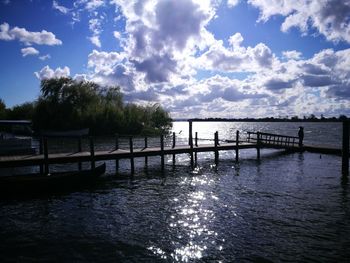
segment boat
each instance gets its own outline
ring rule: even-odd
[[[32,146],[32,130],[30,129],[31,121],[23,120],[0,120],[0,156],[9,155],[14,155],[35,154],[35,147]]]
[[[62,192],[75,189],[84,186],[94,183],[101,175],[105,173],[106,168],[106,164],[104,163],[101,165],[96,167],[89,170],[75,171],[58,172],[54,172],[49,174],[27,174],[4,176],[0,176],[0,194],[23,194],[32,193],[36,194],[43,193],[51,193]]]

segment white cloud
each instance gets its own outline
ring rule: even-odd
[[[235,33],[234,35],[230,36],[229,41],[229,42],[232,46],[234,48],[238,48],[240,46],[244,39],[243,38],[241,34],[239,33]]]
[[[108,73],[110,70],[112,68],[117,64],[123,61],[125,55],[117,52],[109,52],[111,53],[105,52],[100,52],[96,50],[93,50],[93,52],[89,54],[88,59],[88,67],[90,68],[94,68],[95,73],[101,72]]]
[[[100,48],[101,48],[101,43],[99,37],[100,36],[93,36],[89,38],[91,42],[91,43]]]
[[[40,56],[39,59],[43,61],[44,61],[51,58],[51,55],[49,54],[45,54],[47,55]]]
[[[43,30],[40,32],[32,32],[28,31],[24,28],[15,27],[11,29],[8,23],[4,23],[0,25],[0,40],[10,41],[13,40],[17,39],[21,42],[25,43],[27,45],[33,44],[44,45],[61,45],[62,41],[56,38],[56,36],[52,33],[45,30]]]
[[[70,9],[61,5],[59,5],[57,1],[53,0],[53,9],[55,9],[64,14],[68,14],[70,11]]]
[[[207,26],[215,16],[219,1],[203,0],[149,0],[145,1],[131,0],[118,0],[104,1],[104,5],[111,4],[116,7],[116,19],[109,17],[97,3],[91,4],[91,10],[87,9],[88,0],[79,0],[73,4],[71,13],[88,12],[90,35],[89,39],[97,46],[101,47],[100,35],[107,21],[123,21],[125,28],[117,28],[113,33],[114,37],[119,40],[118,52],[106,52],[94,50],[88,56],[88,74],[76,74],[75,79],[91,80],[103,85],[120,85],[126,100],[140,103],[151,102],[159,102],[172,112],[174,117],[210,117],[247,117],[247,112],[254,112],[255,116],[301,115],[325,111],[336,112],[337,108],[349,105],[350,95],[350,50],[336,51],[331,49],[323,50],[308,59],[304,58],[302,53],[296,50],[283,51],[281,58],[277,57],[266,43],[259,43],[254,46],[245,46],[243,36],[238,32],[228,38],[228,45],[208,31]],[[271,16],[280,15],[287,16],[281,28],[286,31],[294,23],[305,34],[314,26],[310,17],[312,11],[301,8],[304,2],[299,0],[292,4],[287,1],[270,0],[268,5],[266,1],[251,0],[249,2],[259,8],[261,12],[260,21],[267,21]],[[39,77],[60,75],[65,69],[51,69],[47,66],[35,74]],[[236,5],[240,1],[227,1],[226,4]]]
[[[227,0],[227,6],[230,8],[234,7],[239,4],[240,0]]]
[[[260,9],[260,21],[267,21],[271,17],[277,15],[281,15],[286,18],[281,26],[281,30],[285,32],[293,27],[297,27],[304,34],[308,33],[309,30],[316,29],[321,34],[325,36],[328,41],[345,41],[350,43],[350,0],[329,0],[325,1],[313,0],[299,0],[291,1],[269,0],[248,0],[248,3]]]
[[[90,11],[94,10],[104,5],[104,1],[102,0],[90,0],[88,1],[87,1],[86,5],[86,9]]]
[[[66,66],[62,68],[59,67],[55,69],[51,69],[48,65],[44,67],[38,72],[34,72],[35,76],[40,80],[54,78],[67,77],[70,75],[70,71],[69,67]]]
[[[93,36],[89,38],[91,42],[92,43],[96,46],[100,48],[101,48],[101,44],[100,39],[99,37],[102,31],[101,28],[101,20],[97,18],[94,18],[89,20],[89,28],[90,30],[93,34]]]
[[[295,50],[291,50],[293,51],[284,51],[282,52],[283,58],[288,59],[292,59],[296,60],[301,59],[302,53]]]
[[[21,51],[23,57],[25,57],[31,55],[38,55],[39,53],[40,52],[36,49],[32,47],[28,47],[26,48],[22,48]]]
[[[121,36],[120,32],[116,31],[114,31],[113,34],[114,37],[119,40],[120,38],[121,40]]]

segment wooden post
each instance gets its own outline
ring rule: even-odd
[[[148,145],[148,139],[147,135],[144,139],[144,148],[147,149]],[[148,165],[148,157],[149,156],[145,155],[145,166],[147,169]]]
[[[237,163],[239,160],[239,130],[237,130],[236,133],[236,155],[235,158]]]
[[[39,140],[39,154],[42,155],[43,153],[43,137],[41,136]],[[44,172],[44,168],[42,164],[40,164],[40,173],[42,176]]]
[[[189,144],[190,146],[192,142],[193,144],[192,139],[193,141],[192,132],[192,120],[189,120]]]
[[[191,137],[189,142],[190,148],[190,157],[191,161],[190,159],[191,165],[192,170],[194,167],[194,162],[193,147],[193,140],[192,136],[189,137]]]
[[[160,137],[161,154],[161,170],[164,171],[164,165],[165,167],[164,160],[164,136],[162,133]]]
[[[218,132],[217,130],[214,134],[214,141],[215,153],[214,151],[215,155],[215,164],[218,165],[219,157],[219,153],[217,149],[218,145]]]
[[[91,165],[91,169],[94,169],[95,167],[95,157],[94,142],[93,137],[88,138],[90,139],[90,151]]]
[[[115,143],[115,150],[118,150],[119,148],[119,136],[120,135],[116,134]],[[119,160],[117,157],[115,161],[116,163],[115,162],[116,169],[116,173],[119,169]]]
[[[48,139],[46,138],[44,138],[44,174],[47,175],[49,174],[49,166],[48,151]]]
[[[131,158],[130,156],[131,173],[133,176],[134,172],[134,163],[133,148],[133,138],[131,135],[129,138],[129,144]]]
[[[348,121],[343,121],[343,129],[342,148],[342,172],[343,176],[348,176],[349,174],[349,126],[350,122]]]
[[[80,136],[78,139],[78,152],[81,152],[82,150],[82,139]],[[82,164],[80,161],[78,164],[78,170],[81,171],[82,169]]]
[[[260,142],[261,144],[260,140],[260,138],[261,140],[260,135],[261,137],[260,132],[257,132],[257,159],[260,160]]]
[[[175,148],[176,144],[176,136],[174,131],[173,133],[173,135],[172,140],[173,138],[172,143],[172,148]],[[176,161],[176,156],[174,153],[172,157],[173,163],[174,166]]]
[[[198,147],[198,132],[195,132],[195,146]],[[194,163],[195,161],[195,166],[197,166],[197,151],[195,151],[194,155],[195,153],[195,160]]]

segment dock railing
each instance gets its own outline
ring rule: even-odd
[[[273,146],[290,147],[298,147],[299,145],[299,137],[282,135],[274,134],[270,133],[256,132],[247,132],[248,136],[247,138],[247,142],[254,143],[256,143],[262,146],[265,145]]]

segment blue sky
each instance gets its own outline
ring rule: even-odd
[[[40,80],[51,77],[70,76],[79,80],[91,80],[105,86],[120,86],[126,101],[142,104],[160,103],[175,117],[229,117],[302,116],[312,114],[329,116],[350,115],[350,0],[300,0],[290,1],[268,0],[141,0],[79,0],[75,1],[61,0],[0,0],[0,97],[9,107],[36,99],[40,93]]]

